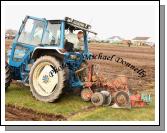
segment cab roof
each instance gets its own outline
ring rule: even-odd
[[[74,30],[82,30],[90,32],[96,35],[97,33],[94,32],[89,29],[91,29],[91,25],[81,22],[77,20],[73,19],[69,17],[65,17],[65,19],[63,20],[46,20],[48,21],[52,24],[59,24],[63,21],[66,23],[65,28],[66,29],[72,28]]]

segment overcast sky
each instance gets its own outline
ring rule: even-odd
[[[18,30],[20,26],[22,21],[26,15],[32,15],[30,16],[40,17],[48,19],[58,19],[63,18],[66,16],[68,16],[84,22],[89,23],[92,25],[92,30],[93,30],[99,34],[97,35],[101,38],[107,38],[113,36],[117,36],[117,35],[126,39],[131,39],[137,36],[146,36],[151,37],[151,41],[155,41],[155,27],[158,26],[155,22],[156,19],[160,19],[155,17],[156,8],[154,8],[158,5],[112,5],[106,4],[108,5],[10,5],[6,6],[5,11],[5,21],[6,29],[14,29]]]

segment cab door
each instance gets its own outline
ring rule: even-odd
[[[45,28],[46,30],[47,22],[46,23],[45,19],[41,19],[28,16],[27,16],[24,21],[23,21],[19,31],[13,43],[12,48],[11,55],[9,60],[9,64],[12,66],[16,67],[20,67],[21,65],[22,64],[28,61],[30,57],[30,53],[32,52],[35,47],[42,43],[42,39],[44,34]]]

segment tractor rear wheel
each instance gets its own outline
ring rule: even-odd
[[[6,61],[5,66],[5,90],[8,90],[6,89],[10,86],[11,80],[11,71],[9,66]]]
[[[46,102],[53,102],[57,99],[59,98],[59,97],[62,93],[65,86],[65,78],[66,80],[65,73],[65,69],[62,68],[62,64],[52,56],[43,56],[36,60],[36,61],[32,67],[30,72],[29,83],[33,96],[38,100]]]

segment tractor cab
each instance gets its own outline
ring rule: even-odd
[[[90,30],[91,26],[87,24],[68,17],[67,18],[66,16],[64,20],[47,20],[44,18],[38,18],[30,16],[26,16],[24,20],[23,21],[18,33],[14,39],[12,49],[8,55],[9,55],[9,62],[8,62],[10,65],[19,67],[27,56],[31,53],[31,57],[35,59],[39,57],[41,53],[46,52],[46,49],[52,51],[53,48],[58,56],[64,53],[61,52],[75,52],[79,49],[75,50],[75,45],[77,45],[69,40],[72,40],[71,37],[67,37],[70,32],[74,35],[75,33],[77,37],[77,32],[79,32],[83,34],[82,42],[80,42],[80,52],[82,51],[85,55],[89,54],[88,45],[88,37],[87,37],[89,32],[95,34],[97,34],[96,33]]]
[[[92,27],[90,25],[71,18],[67,17],[63,20],[47,20],[44,18],[38,18],[30,16],[26,16],[22,23],[20,28],[13,42],[11,50],[8,51],[8,60],[6,63],[6,88],[10,85],[11,79],[17,80],[18,81],[29,86],[34,96],[39,100],[47,102],[51,102],[57,99],[67,84],[71,89],[77,88],[81,88],[83,85],[76,73],[80,68],[81,64],[85,62],[85,57],[90,57],[91,54],[88,49],[88,33],[97,34],[89,29]]]
[[[71,18],[67,17],[66,16],[64,20],[46,20],[45,18],[41,19],[42,18],[37,18],[30,16],[26,16],[26,17],[23,21],[17,36],[15,40],[16,41],[19,43],[27,44],[37,46],[55,46],[59,47],[64,48],[64,46],[66,35],[69,31],[72,32],[78,31],[82,31],[84,35],[84,43],[86,43],[87,39],[87,33],[90,32],[94,34],[96,34],[96,33],[90,30],[91,26],[87,24],[76,20]]]

